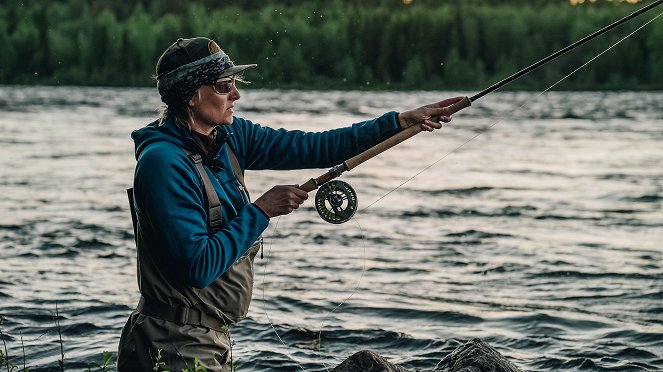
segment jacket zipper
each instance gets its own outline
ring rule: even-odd
[[[245,205],[249,204],[248,196],[244,187],[235,177],[235,185],[239,192]]]
[[[239,192],[243,202],[244,202],[244,205],[248,205],[250,201],[248,197],[248,195],[245,188],[233,174],[233,178],[235,178],[235,180],[234,184],[238,192]],[[265,245],[261,244],[261,248],[260,257],[262,259],[264,259],[264,246]],[[216,172],[213,172],[219,184],[222,184],[221,180]]]

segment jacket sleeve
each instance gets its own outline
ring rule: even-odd
[[[244,169],[269,169],[284,170],[328,167],[339,164],[397,133],[400,129],[396,112],[389,112],[375,119],[354,124],[348,127],[321,132],[306,132],[298,130],[273,129],[255,124],[247,120],[236,118],[233,124],[241,134],[237,140],[245,159]]]
[[[143,221],[147,222],[150,233],[150,238],[155,240],[151,246],[163,248],[165,257],[162,261],[168,266],[165,270],[177,270],[172,275],[183,277],[188,285],[199,288],[205,288],[231,267],[248,249],[268,226],[269,220],[258,208],[251,204],[244,206],[235,217],[230,220],[224,228],[211,236],[207,236],[207,213],[202,182],[193,164],[181,149],[165,142],[153,144],[140,155],[136,169],[134,189],[135,189],[137,211]]]

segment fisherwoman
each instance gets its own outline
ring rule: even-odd
[[[323,168],[338,164],[410,126],[421,125],[424,130],[432,131],[451,119],[445,107],[458,101],[461,97],[449,99],[402,113],[389,112],[375,119],[354,124],[348,127],[315,133],[296,130],[272,129],[233,115],[235,102],[241,98],[236,85],[243,71],[257,65],[235,65],[214,40],[203,37],[178,40],[165,50],[157,62],[156,73],[158,92],[166,107],[161,118],[132,133],[137,161],[134,178],[133,198],[140,300],[124,327],[119,344],[118,371],[151,371],[158,360],[162,369],[177,370],[192,367],[194,358],[209,371],[229,371],[231,357],[228,327],[246,317],[252,295],[254,258],[261,247],[261,235],[272,217],[289,214],[304,202],[308,195],[295,185],[277,185],[251,202],[243,182],[243,170]]]

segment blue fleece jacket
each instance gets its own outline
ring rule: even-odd
[[[269,218],[258,208],[249,202],[233,173],[225,146],[221,146],[211,165],[206,163],[205,168],[221,201],[223,221],[221,230],[209,236],[207,228],[207,213],[203,183],[194,165],[182,148],[186,148],[195,153],[201,153],[189,131],[175,124],[173,120],[166,120],[160,124],[158,120],[131,134],[135,142],[137,163],[134,181],[135,206],[142,223],[140,233],[148,246],[147,251],[167,276],[188,286],[204,288],[218,278],[246,252],[268,226]],[[390,112],[376,119],[355,124],[349,127],[314,133],[296,130],[272,129],[235,116],[232,124],[218,127],[218,137],[225,138],[237,157],[242,170],[276,169],[280,170],[329,167],[338,164],[395,134],[399,129],[396,113]]]

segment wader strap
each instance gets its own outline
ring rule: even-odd
[[[222,219],[222,214],[221,203],[208,175],[203,166],[201,154],[194,154],[189,150],[185,148],[183,149],[189,157],[194,163],[203,181],[205,192],[207,196],[208,220],[208,229],[212,234],[221,229]],[[246,188],[242,171],[236,156],[230,147],[226,144],[225,144],[233,173],[240,183],[249,198],[250,197]]]
[[[179,305],[171,305],[147,299],[141,295],[136,311],[150,317],[163,320],[181,325],[201,326],[221,332],[225,333],[227,325],[223,320],[200,311],[200,310]]]
[[[221,203],[208,175],[203,166],[202,161],[202,156],[199,154],[194,154],[187,149],[183,149],[194,163],[199,174],[203,182],[207,198],[206,198],[208,213],[208,229],[213,233],[221,229],[222,215]],[[243,187],[246,194],[250,197],[244,181],[243,174],[237,158],[231,148],[226,143],[226,147],[231,165],[232,170],[235,176]],[[134,195],[133,188],[128,188],[127,193],[135,236],[137,240],[137,216],[134,203]]]
[[[206,195],[206,200],[208,212],[208,228],[211,233],[213,233],[221,229],[222,221],[222,212],[220,200],[202,163],[202,156],[199,154],[193,154],[188,149],[184,149],[188,156],[192,160],[202,179]]]
[[[226,147],[230,162],[232,170],[235,176],[242,186],[243,186],[244,190],[249,198],[250,200],[250,196],[246,187],[244,180],[244,175],[240,166],[237,158],[230,146],[229,147],[226,143]]]
[[[130,209],[132,220],[135,238],[136,241],[138,237],[137,234],[137,216],[134,203],[134,197],[133,188],[130,188],[126,190],[128,196]]]

